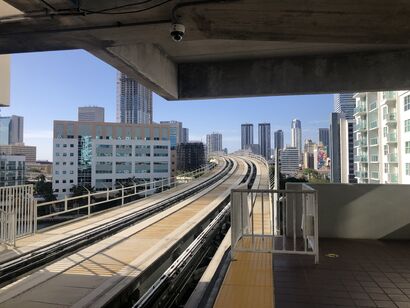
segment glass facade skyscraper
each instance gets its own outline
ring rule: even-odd
[[[264,157],[267,161],[271,159],[271,136],[270,123],[259,123],[258,126],[258,139],[260,150],[260,155]]]
[[[152,98],[152,91],[148,89],[133,79],[118,71],[117,78],[117,122],[132,124],[151,124],[153,119]]]
[[[343,113],[345,118],[348,120],[350,120],[354,119],[354,110],[356,103],[355,97],[354,99],[353,97],[354,93],[338,93],[334,95],[334,112],[341,113]]]
[[[253,124],[241,124],[241,149],[243,150],[247,148],[249,146],[253,144]]]
[[[4,145],[23,144],[23,135],[24,117],[14,115],[9,117],[0,117],[0,144]]]
[[[274,146],[275,150],[278,149],[280,150],[284,149],[284,135],[283,130],[278,130],[274,132]]]

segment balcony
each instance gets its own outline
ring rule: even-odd
[[[369,112],[371,112],[377,109],[377,102],[375,102],[377,101],[373,102],[369,104]]]
[[[359,123],[354,125],[354,129],[355,131],[359,131],[362,132],[367,130],[367,126],[365,122],[359,122]]]
[[[356,140],[354,143],[355,146],[360,147],[367,147],[367,140],[365,139],[358,139],[360,140]]]
[[[379,178],[379,172],[373,172],[369,173],[371,174],[371,179],[378,180]]]
[[[368,173],[365,171],[356,171],[355,173],[356,177],[361,178],[368,178]]]
[[[388,182],[392,184],[398,183],[398,174],[396,173],[389,173],[388,176]]]
[[[378,155],[371,155],[370,158],[370,162],[373,163],[378,163]]]
[[[396,163],[398,162],[397,153],[391,153],[387,155],[387,161],[390,163]]]
[[[396,92],[394,91],[384,91],[383,94],[383,100],[388,101],[395,101],[396,99]]]
[[[388,143],[397,143],[397,137],[396,133],[389,133],[386,137],[387,144]]]
[[[274,253],[273,271],[275,307],[334,307],[338,306],[351,307],[410,307],[410,247],[409,243],[410,233],[405,230],[409,223],[410,211],[408,204],[410,197],[410,185],[399,185],[395,186],[378,184],[367,185],[343,184],[312,184],[311,186],[318,194],[318,206],[319,264],[314,264],[314,256],[285,254],[278,250]],[[300,232],[305,224],[300,220],[297,224],[297,228],[293,228],[292,219],[293,212],[278,211],[288,217],[288,224],[284,223],[278,229],[277,236],[292,248],[294,242],[282,235]],[[233,228],[244,224],[242,220],[232,220]],[[281,225],[283,216],[277,216],[277,224]],[[249,230],[253,224],[253,219],[246,226]],[[307,214],[301,217],[309,217],[308,221],[314,221]],[[296,242],[296,247],[304,247],[300,244]],[[261,254],[259,261],[267,255]],[[279,201],[276,207],[283,207]],[[259,263],[255,264],[255,271]]]
[[[376,121],[371,121],[369,125],[369,130],[378,128],[378,122]]]
[[[392,112],[385,114],[383,117],[383,119],[387,122],[385,123],[389,125],[396,124],[397,124],[397,121],[396,112]]]
[[[357,162],[367,163],[368,161],[368,160],[367,156],[363,155],[359,155],[354,157],[354,161]]]
[[[360,105],[355,108],[354,109],[354,115],[361,115],[366,114],[367,110],[366,106],[363,104],[364,105]]]
[[[370,138],[370,146],[377,146],[378,144],[378,138],[376,137],[372,138]]]

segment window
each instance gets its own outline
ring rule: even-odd
[[[67,155],[67,153],[63,153],[63,157],[66,157]]]
[[[66,174],[66,173],[65,169],[63,172],[62,170],[62,174]]]
[[[58,184],[59,182],[59,180],[55,180],[55,183]]]
[[[137,162],[135,165],[135,173],[150,173],[151,169],[151,163],[149,162]]]
[[[72,179],[68,182],[73,183],[74,181]]]
[[[116,173],[119,174],[128,173],[132,173],[132,163],[130,162],[116,162]]]
[[[384,145],[384,155],[388,155],[388,146],[386,145]]]
[[[112,173],[112,162],[97,162],[96,165],[96,173],[99,174],[103,174]]]
[[[66,180],[63,180],[62,183],[66,183]]]
[[[389,171],[389,164],[385,163],[384,166],[384,173],[388,173]]]
[[[60,144],[56,144],[56,148],[59,148],[60,146]]]
[[[75,173],[74,172],[72,169],[70,172],[71,175]]]
[[[74,162],[70,162],[70,165],[74,165]]]
[[[55,174],[58,175],[59,175],[59,171],[55,171]]]
[[[62,192],[66,192],[66,189],[62,189]]]
[[[74,146],[74,144],[70,144],[70,147],[73,148]]]
[[[168,171],[168,162],[154,162],[154,173],[167,173]]]
[[[383,137],[387,137],[387,127],[383,127]]]
[[[54,192],[58,193],[59,191],[59,189],[55,189]]]
[[[66,148],[67,146],[67,144],[63,144],[63,147]]]
[[[61,163],[57,162],[54,164],[58,165]],[[63,165],[65,164],[64,162]]]
[[[410,163],[406,163],[405,166],[405,173],[408,177],[410,174]]]
[[[135,147],[135,156],[138,157],[150,157],[151,148],[150,145],[138,145],[136,146]]]
[[[56,152],[56,156],[59,157],[60,155],[60,153],[58,152]]]
[[[132,146],[130,145],[116,145],[116,156],[119,157],[131,157],[132,155]]]
[[[406,154],[410,154],[410,141],[406,141],[405,144],[405,152]]]
[[[66,162],[63,162],[63,165],[66,165]]]
[[[404,124],[405,128],[405,132],[409,132],[410,130],[410,119],[406,120],[405,121],[405,126]]]
[[[74,155],[74,153],[70,153],[70,157],[73,157]]]
[[[404,100],[404,111],[406,111],[410,109],[410,95],[409,95],[405,97]]]
[[[111,145],[102,144],[98,144],[96,148],[96,153],[97,157],[102,157],[113,156],[113,146]]]

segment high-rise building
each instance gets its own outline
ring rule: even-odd
[[[297,174],[299,167],[300,155],[299,151],[300,150],[295,147],[287,147],[281,151],[280,156],[280,167],[281,173],[287,175],[291,176]]]
[[[320,143],[327,148],[329,147],[329,128],[319,128],[319,136],[318,141],[319,139],[319,145]]]
[[[341,114],[335,112],[331,113],[330,124],[330,143],[329,154],[331,162],[331,175],[330,179],[332,183],[340,183],[341,181],[340,153],[340,124]]]
[[[134,124],[112,123],[61,121],[54,121],[53,160],[53,189],[60,198],[70,193],[73,185],[88,185],[100,190],[114,187],[118,184],[132,178],[138,181],[150,182],[158,179],[169,178],[172,174],[171,157],[173,153],[170,144],[170,129],[168,125],[154,124]]]
[[[182,139],[181,143],[188,143],[189,141],[189,129],[187,128],[183,128]]]
[[[215,132],[212,133],[207,135],[206,136],[206,143],[207,153],[208,155],[215,152],[221,152],[223,151],[222,144],[222,134]]]
[[[271,159],[271,134],[270,123],[259,123],[258,126],[258,140],[260,152],[260,155],[264,157],[267,161]]]
[[[274,147],[275,151],[277,149],[282,150],[284,147],[284,134],[282,130],[278,130],[274,132]]]
[[[21,185],[25,184],[25,156],[21,155],[0,155],[0,187]]]
[[[364,92],[355,94],[356,106],[354,113],[355,119],[355,126],[354,130],[355,140],[355,173],[359,183],[387,183],[410,184],[410,91],[388,91],[384,92]]]
[[[8,117],[0,117],[0,144],[2,145],[23,144],[23,136],[24,118],[20,116],[13,115]]]
[[[152,96],[152,91],[148,89],[144,86],[133,79],[118,71],[117,78],[117,122],[133,124],[148,124],[152,123],[153,119]]]
[[[341,113],[345,114],[344,115],[347,120],[351,120],[354,118],[353,115],[356,102],[354,97],[353,99],[353,97],[354,93],[336,93],[338,94],[334,94],[334,112]]]
[[[36,161],[36,147],[34,146],[28,146],[21,144],[17,144],[13,145],[0,145],[0,155],[16,155],[21,156],[21,155],[25,157],[25,161],[27,164],[30,163],[35,163]]]
[[[247,146],[251,145],[254,143],[253,140],[253,124],[241,124],[241,149],[243,150],[247,148]]]
[[[291,125],[291,147],[294,147],[298,149],[299,151],[299,159],[301,159],[302,149],[302,136],[301,121],[297,119],[293,119]]]
[[[95,122],[104,122],[104,109],[103,107],[91,106],[87,106],[85,107],[79,107],[78,110],[78,121]]]
[[[10,56],[8,55],[0,55],[0,106],[1,106],[5,107],[10,106]]]
[[[201,142],[193,142],[189,143],[182,143],[177,146],[177,170],[182,171],[191,171],[199,168],[205,164],[205,145]]]

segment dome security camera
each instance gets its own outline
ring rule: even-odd
[[[175,23],[171,25],[170,34],[172,38],[175,42],[181,42],[185,33],[185,27],[183,24],[179,24]]]

